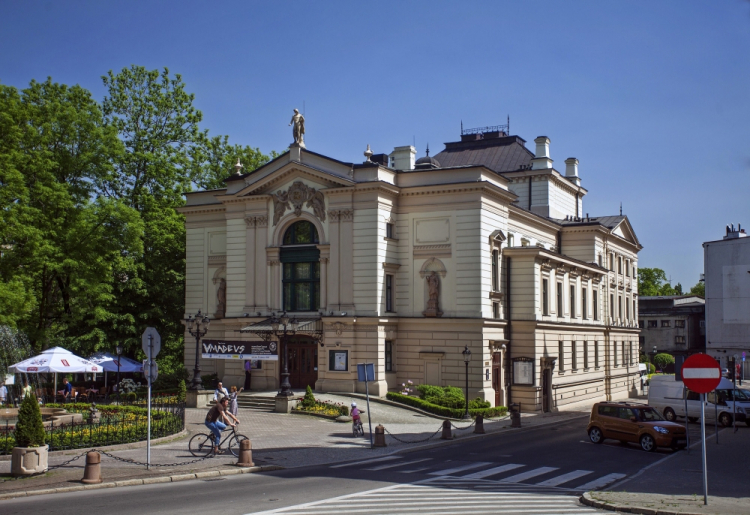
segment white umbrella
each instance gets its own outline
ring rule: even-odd
[[[96,373],[102,371],[102,367],[90,361],[80,357],[61,347],[55,347],[47,350],[36,356],[10,366],[8,370],[19,373],[55,373],[55,393],[57,384],[57,373]]]

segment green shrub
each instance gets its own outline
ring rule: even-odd
[[[647,373],[651,374],[654,374],[656,370],[656,367],[652,364],[650,363],[646,366],[648,366],[649,372]]]
[[[660,353],[656,354],[653,361],[655,365],[659,367],[660,370],[662,370],[670,364],[675,364],[675,358],[671,354],[665,353]]]
[[[186,398],[186,383],[184,379],[183,379],[179,381],[177,393],[177,400],[180,402],[185,402]]]
[[[349,416],[349,410],[348,406],[344,405],[339,406],[339,410],[342,416]]]
[[[490,408],[492,404],[488,401],[482,400],[482,399],[478,397],[469,401],[469,409],[483,409]]]
[[[454,409],[465,409],[465,393],[459,388],[451,386],[447,386],[443,387],[431,385],[420,385],[416,387],[421,399],[431,404]]]
[[[40,408],[36,396],[32,393],[24,398],[19,409],[17,422],[14,433],[16,445],[20,447],[38,447],[44,445],[45,441],[45,433]]]
[[[394,392],[389,392],[386,396],[387,399],[397,402],[415,407],[436,415],[449,418],[460,418],[465,414],[465,409],[460,409],[447,407],[434,404],[420,398],[407,396]],[[507,407],[502,406],[481,408],[471,408],[471,404],[477,400],[470,401],[470,406],[469,413],[474,417],[481,414],[485,418],[504,416],[507,412]],[[482,401],[488,405],[488,402]]]
[[[306,392],[302,400],[301,405],[308,408],[314,406],[317,402],[312,391],[311,387],[308,385],[306,388]]]

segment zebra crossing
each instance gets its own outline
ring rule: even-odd
[[[474,481],[481,480],[495,483],[513,485],[519,484],[543,488],[553,488],[579,492],[604,488],[626,477],[626,474],[610,473],[599,475],[593,470],[564,470],[559,467],[551,466],[532,467],[519,463],[497,463],[481,461],[475,462],[438,460],[431,458],[411,459],[397,455],[392,455],[361,462],[354,462],[332,465],[331,469],[351,467],[369,471],[386,471],[403,474],[421,474],[438,479],[448,477]]]
[[[568,515],[597,513],[595,509],[580,504],[576,495],[555,488],[531,487],[520,484],[501,483],[480,479],[462,478],[450,476],[433,476],[415,483],[394,485],[363,492],[359,492],[329,499],[261,512],[254,515],[286,514],[291,515],[367,514],[411,515],[417,513],[427,513],[440,515],[491,514],[509,513],[531,515]]]

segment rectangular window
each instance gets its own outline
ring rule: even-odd
[[[634,298],[632,301],[632,308],[633,318],[634,320],[637,315],[636,301]]]
[[[599,342],[595,340],[594,345],[594,365],[597,369],[599,366]]]
[[[557,316],[560,317],[564,316],[563,309],[563,286],[562,282],[557,282]]]
[[[599,253],[598,256],[598,264],[600,267],[603,266],[603,260],[602,253]]]
[[[630,320],[630,305],[626,298],[625,304],[626,306],[626,320]]]
[[[628,354],[629,358],[628,360],[632,366],[634,364],[633,353],[633,348],[632,341],[629,341],[628,344]]]
[[[662,320],[661,323],[661,327],[665,328],[665,327],[667,328],[671,326],[671,324],[670,320]]]
[[[571,284],[570,289],[570,317],[573,318],[575,317],[576,295],[575,297],[575,286]]]
[[[618,294],[618,318],[621,319],[622,319],[622,296],[619,296]]]
[[[558,369],[561,373],[565,370],[564,351],[564,342],[559,340],[558,345]]]
[[[500,306],[498,302],[493,302],[492,306],[493,310],[493,318],[498,319],[500,318],[500,310],[499,306]]]
[[[677,335],[679,336],[675,336],[675,343],[678,344],[685,344],[685,337],[683,336]]]
[[[582,302],[582,315],[583,319],[587,319],[588,317],[587,300],[587,288],[582,288],[582,294],[581,298]]]
[[[593,298],[592,296],[593,304],[593,319],[596,321],[600,320],[599,319],[598,304],[598,292],[597,290],[593,290]]]
[[[610,316],[613,320],[614,318],[614,295],[612,294],[610,294]]]
[[[639,328],[644,328],[644,322],[643,320],[639,320],[638,323]]]
[[[657,321],[655,320],[648,320],[647,323],[648,323],[647,326],[649,328],[656,328],[657,326]]]
[[[492,255],[492,291],[499,291],[499,250],[493,250]]]
[[[589,367],[588,345],[588,341],[584,341],[583,344],[583,363],[584,369],[588,369]]]
[[[571,345],[571,362],[572,370],[577,370],[577,342],[572,340]]]
[[[610,271],[614,271],[614,255],[610,253],[609,255],[608,253],[608,268]]]
[[[394,239],[394,224],[390,223],[386,223],[386,238],[393,239]]]
[[[625,352],[625,341],[621,342],[621,348],[622,364],[625,365],[626,365],[628,361],[628,357]]]
[[[617,342],[613,342],[612,349],[613,347],[613,356],[614,360],[613,360],[615,368],[616,367],[617,367],[619,363],[618,358],[617,346]]]
[[[674,327],[679,328],[684,328],[685,326],[685,320],[674,320],[675,324]]]
[[[329,350],[329,371],[348,372],[348,350]]]
[[[626,276],[629,277],[630,275],[630,268],[629,261],[630,260],[626,261],[626,265],[625,268],[626,272]]]
[[[385,372],[393,372],[393,342],[389,340],[385,340]]]
[[[393,305],[393,278],[394,276],[390,274],[386,274],[385,278],[386,280],[386,312],[394,312]]]
[[[618,274],[622,274],[623,272],[623,261],[622,257],[618,257]]]
[[[291,263],[287,262],[283,263],[283,303],[285,311],[316,311],[319,309],[320,299],[319,287],[320,279],[320,261],[314,262],[297,262]]]
[[[543,315],[549,315],[549,306],[548,283],[548,279],[542,279],[542,301]]]

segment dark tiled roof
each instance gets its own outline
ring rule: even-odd
[[[614,216],[608,216],[598,217],[598,220],[601,224],[610,229],[614,228],[622,222],[627,217],[624,215],[618,215]]]
[[[446,148],[434,156],[439,162],[442,167],[451,167],[465,165],[483,165],[492,170],[499,173],[519,170],[522,167],[529,165],[535,155],[524,146],[525,140],[517,136],[506,136],[508,137],[481,139],[477,140],[446,143]]]

